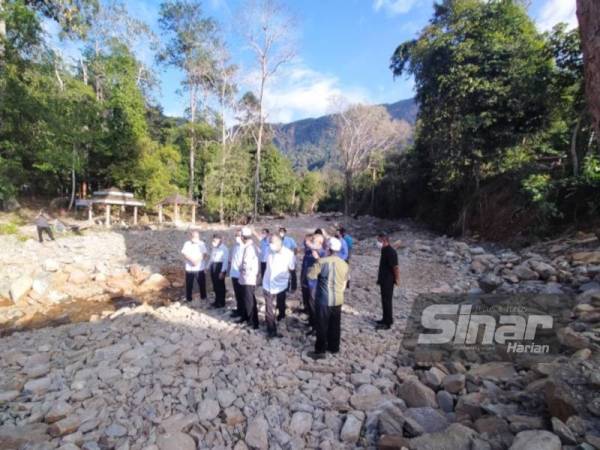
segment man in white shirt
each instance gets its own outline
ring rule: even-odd
[[[229,252],[226,246],[222,243],[222,236],[214,234],[212,241],[212,249],[209,264],[209,268],[212,282],[215,294],[215,300],[212,306],[216,308],[221,308],[225,307],[225,297],[226,293],[225,280],[228,268],[229,256]]]
[[[287,248],[291,250],[295,255],[298,249],[297,244],[293,237],[287,234],[287,229],[284,227],[279,227],[279,235],[282,241],[282,245]],[[289,292],[292,293],[296,291],[297,287],[297,277],[295,269],[290,272]]]
[[[259,262],[258,252],[252,238],[252,232],[250,228],[244,227],[241,231],[241,237],[243,242],[242,249],[242,257],[240,267],[239,283],[243,290],[245,309],[245,315],[241,317],[238,323],[248,322],[255,330],[259,328],[257,304],[255,294],[255,289],[258,277],[260,267]]]
[[[290,278],[290,274],[295,268],[295,254],[288,248],[283,246],[281,238],[276,235],[272,235],[269,240],[269,253],[267,257],[267,267],[262,282],[262,286],[265,299],[267,330],[268,338],[278,337],[274,312],[274,299],[276,302],[279,314],[277,318],[279,321],[285,317],[286,302],[286,293]]]
[[[231,257],[231,261],[229,269],[229,275],[231,279],[236,301],[236,309],[231,313],[232,317],[245,317],[245,307],[242,287],[239,283],[240,269],[243,253],[243,243],[240,230],[236,231],[235,243],[232,247],[230,253]]]
[[[205,273],[205,262],[207,255],[207,251],[206,246],[200,238],[200,232],[194,229],[190,233],[190,239],[186,241],[181,251],[185,261],[186,281],[186,300],[191,303],[194,284],[194,281],[197,280],[199,287],[201,300],[207,299]]]

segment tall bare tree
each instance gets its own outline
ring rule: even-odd
[[[337,100],[338,113],[334,115],[335,133],[335,145],[340,157],[340,163],[344,178],[344,215],[349,216],[353,194],[352,179],[361,171],[367,168],[372,161],[376,152],[386,152],[397,147],[408,139],[410,132],[410,126],[404,121],[392,120],[384,106],[372,106],[360,104],[345,105],[343,101]]]
[[[592,115],[596,136],[600,137],[600,2],[597,0],[577,0],[577,14],[579,25],[583,54],[585,78],[587,103]]]
[[[260,191],[260,168],[262,147],[264,138],[266,117],[264,105],[267,85],[271,79],[282,66],[292,60],[295,54],[293,39],[294,21],[288,12],[275,0],[247,0],[240,12],[241,27],[248,45],[254,56],[256,69],[255,73],[258,95],[258,126],[255,140],[256,152],[254,205],[253,215],[256,220],[258,213],[258,207]]]
[[[208,79],[214,68],[213,54],[216,40],[216,23],[210,18],[204,16],[199,0],[170,0],[161,4],[159,23],[162,29],[171,36],[166,46],[159,56],[159,61],[176,67],[182,70],[185,75],[184,85],[189,94],[190,138],[189,161],[189,177],[188,196],[193,197],[195,189],[195,159],[197,142],[195,128],[200,100]]]

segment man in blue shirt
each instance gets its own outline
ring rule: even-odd
[[[349,262],[352,251],[353,245],[353,240],[352,236],[347,233],[344,227],[339,227],[338,229],[339,235],[339,237],[345,241],[347,248],[348,256],[346,261]]]
[[[279,235],[282,241],[282,246],[286,247],[292,251],[296,256],[297,252],[297,245],[295,240],[291,236],[287,235],[287,229],[284,227],[279,227]],[[297,288],[297,277],[295,269],[290,271],[290,283],[289,292],[294,292]]]
[[[263,228],[260,234],[254,233],[259,241],[260,249],[259,247],[260,253],[260,263],[261,277],[265,277],[264,276],[267,266],[267,260],[269,253],[269,244],[270,232],[268,228]]]

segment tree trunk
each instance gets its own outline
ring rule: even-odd
[[[225,113],[224,104],[224,87],[221,93],[221,143],[222,147],[221,168],[220,176],[219,193],[219,219],[221,224],[224,224],[224,189],[225,171],[227,146],[226,126],[224,117]]]
[[[586,95],[588,107],[592,116],[592,120],[597,136],[600,132],[600,2],[597,0],[577,0],[577,13],[583,53]]]
[[[577,176],[579,171],[579,167],[577,149],[577,134],[578,134],[581,122],[581,115],[577,120],[572,134],[571,145],[571,155],[573,175],[575,177]]]
[[[266,80],[266,61],[263,59],[262,66],[262,74],[259,99],[259,126],[258,135],[256,143],[257,147],[256,158],[255,181],[254,209],[253,214],[253,220],[256,221],[258,214],[258,207],[260,188],[260,168],[262,145],[263,133],[264,125],[263,110],[264,88]]]
[[[370,209],[371,215],[375,215],[375,192],[376,176],[376,172],[375,168],[372,168],[372,181],[371,192],[370,205]]]
[[[6,26],[4,18],[3,20],[4,6],[4,0],[0,0],[0,61],[3,60],[4,56],[4,46],[3,42],[6,37]]]
[[[190,137],[189,170],[189,176],[188,197],[193,199],[194,191],[194,175],[195,153],[195,132],[194,128],[195,124],[196,102],[196,94],[193,86],[190,95],[190,108],[191,116]]]
[[[350,213],[350,205],[352,193],[352,172],[348,170],[345,173],[345,183],[344,206],[344,214],[347,218]]]

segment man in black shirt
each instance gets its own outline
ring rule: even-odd
[[[389,239],[384,233],[377,236],[377,245],[381,250],[381,254],[377,282],[380,285],[383,316],[382,320],[377,321],[377,329],[390,329],[393,322],[392,302],[394,285],[399,286],[400,280],[400,275],[397,252],[389,243]]]

